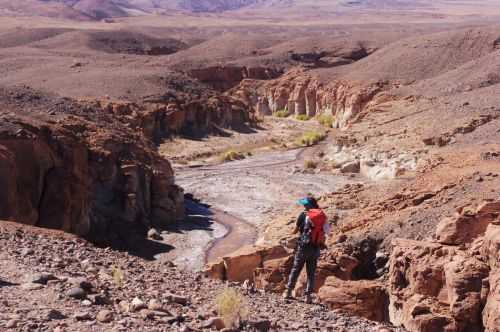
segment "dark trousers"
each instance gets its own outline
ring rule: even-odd
[[[306,296],[314,292],[315,280],[315,276],[317,265],[318,260],[320,256],[320,249],[316,247],[307,245],[305,246],[301,246],[299,245],[297,249],[295,254],[293,266],[290,274],[287,286],[288,290],[293,290],[295,287],[298,278],[305,264],[306,265],[307,279],[307,286],[305,292]]]

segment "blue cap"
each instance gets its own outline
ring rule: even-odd
[[[306,207],[312,207],[313,203],[309,198],[303,198],[298,201],[298,204],[302,205]]]

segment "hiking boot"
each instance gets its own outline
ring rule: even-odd
[[[312,304],[313,300],[311,295],[309,294],[308,293],[305,297],[305,303],[308,304]]]
[[[292,290],[288,289],[283,293],[283,298],[286,299],[290,299],[294,298],[292,296]]]

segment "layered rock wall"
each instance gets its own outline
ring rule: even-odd
[[[157,143],[162,139],[174,135],[199,136],[217,132],[221,128],[236,128],[253,123],[254,119],[253,112],[241,101],[236,98],[225,96],[215,96],[207,99],[190,101],[182,100],[164,101],[156,100],[140,103],[103,100],[91,101],[84,101],[96,105],[105,112],[115,116],[117,120],[127,124],[142,131],[145,136]]]
[[[183,217],[183,194],[181,189],[175,185],[173,171],[168,161],[161,158],[157,153],[154,146],[141,134],[102,111],[67,102],[61,113],[32,110],[29,114],[24,110],[31,106],[9,112],[1,113],[0,138],[0,219],[13,221],[75,233],[99,242],[126,242],[133,239],[135,235],[145,234],[149,227],[164,225]]]
[[[307,115],[311,117],[323,114],[332,116],[334,120],[334,127],[341,128],[346,127],[350,121],[355,120],[364,111],[391,98],[391,97],[382,93],[388,88],[388,83],[363,84],[359,82],[350,82],[342,80],[334,80],[329,83],[322,83],[318,79],[308,76],[303,73],[292,72],[276,80],[266,82],[256,89],[250,82],[244,82],[232,93],[243,97],[255,110],[260,116],[285,110],[289,115]]]
[[[247,79],[267,80],[279,77],[282,73],[281,71],[273,68],[257,67],[233,66],[227,65],[229,66],[215,66],[198,69],[194,69],[189,72],[189,75],[217,90],[224,91],[232,88],[238,85],[242,80]]]

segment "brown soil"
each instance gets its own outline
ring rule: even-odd
[[[0,218],[82,234],[82,225],[105,244],[117,234],[128,242],[124,252],[98,247],[72,236],[1,221],[0,245],[8,251],[0,253],[0,330],[12,325],[14,330],[124,330],[203,330],[207,320],[215,315],[213,299],[226,285],[200,277],[194,270],[251,242],[284,251],[287,257],[265,260],[255,252],[256,268],[245,271],[251,285],[228,284],[242,291],[251,304],[251,319],[270,320],[274,330],[318,330],[375,331],[382,325],[329,310],[325,306],[282,301],[274,294],[253,291],[252,281],[268,290],[282,290],[294,238],[290,233],[299,209],[296,199],[313,192],[336,225],[321,259],[318,287],[326,285],[321,297],[330,309],[343,308],[361,316],[383,320],[393,298],[385,299],[394,265],[375,266],[376,257],[389,257],[397,238],[431,243],[440,220],[486,200],[497,199],[500,182],[499,50],[500,28],[495,22],[499,7],[494,1],[476,2],[420,1],[405,7],[401,1],[357,1],[347,5],[329,1],[261,2],[238,6],[226,1],[195,8],[184,1],[186,9],[212,11],[208,14],[182,12],[162,6],[160,15],[147,15],[151,4],[128,6],[106,1],[81,1],[73,8],[58,2],[0,1],[0,24],[0,182],[5,190],[0,193]],[[333,127],[325,141],[311,148],[298,148],[293,145],[302,132],[321,130],[316,120],[302,121],[263,116],[271,111],[286,111],[300,116],[332,115]],[[95,292],[112,300],[101,305],[68,299],[69,277],[88,277],[95,285]],[[118,306],[121,300],[131,301],[135,297],[161,300],[170,313],[125,312]],[[392,319],[392,323],[420,332],[415,322],[436,317],[417,305],[404,322]],[[32,272],[52,272],[60,280],[31,289],[21,286]],[[355,301],[373,291],[381,296],[380,315],[369,316],[374,301]],[[96,314],[104,307],[116,316],[108,325],[98,322]],[[182,215],[182,193],[173,181],[187,193],[187,216],[183,221],[173,220]],[[122,286],[111,279],[118,266],[128,275]],[[189,298],[189,304],[178,304],[164,293],[173,292]],[[239,151],[237,161],[221,162],[226,151]],[[144,234],[154,226],[163,239],[146,239]],[[481,300],[494,301],[493,291],[485,288]],[[408,290],[408,298],[422,295],[417,288]],[[440,305],[455,310],[439,293]],[[72,317],[78,311],[89,313],[87,317]],[[474,330],[484,327],[476,316]],[[466,243],[456,250],[476,248]],[[474,307],[479,317],[483,304]],[[116,17],[106,22],[95,19]]]

